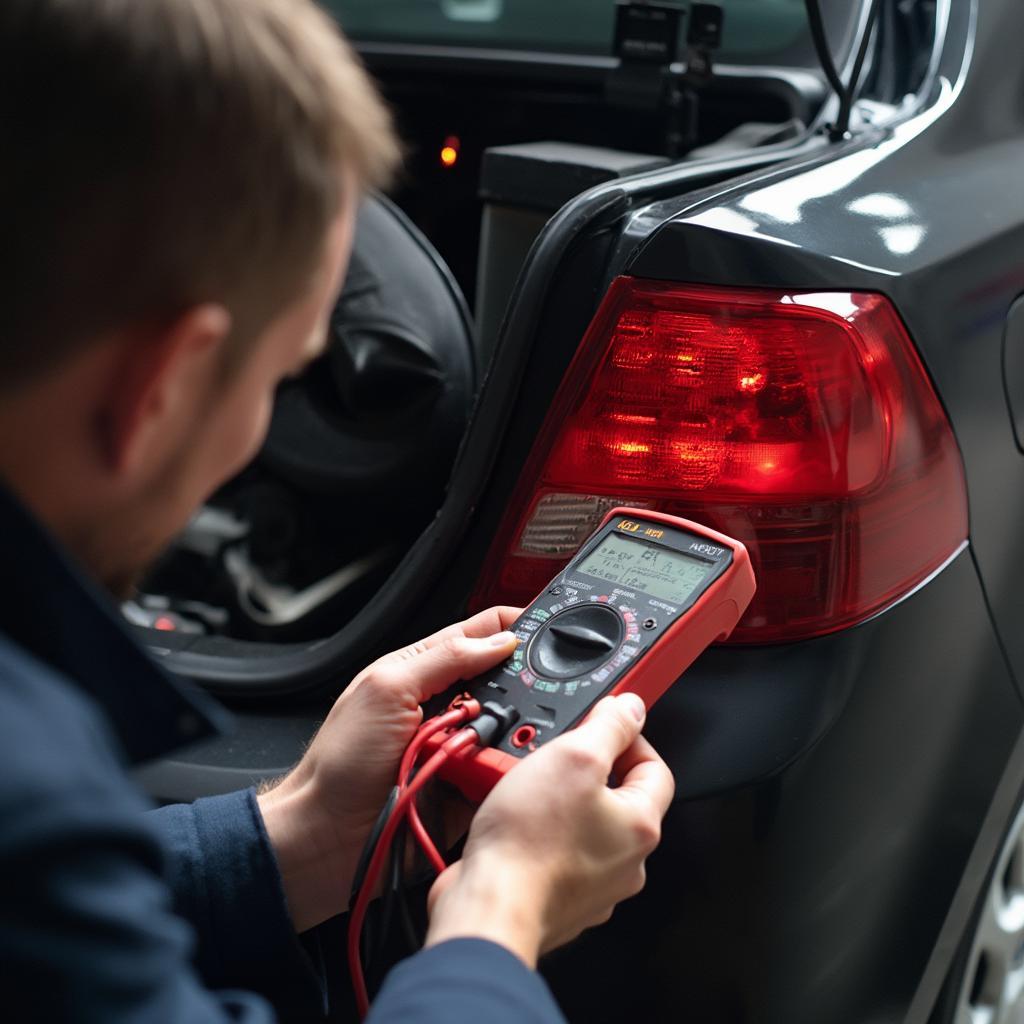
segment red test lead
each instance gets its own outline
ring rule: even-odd
[[[464,728],[447,739],[427,761],[408,785],[401,789],[396,803],[382,830],[371,857],[350,916],[348,934],[348,959],[360,1017],[365,1017],[369,1007],[368,993],[363,975],[360,951],[360,941],[367,908],[381,874],[396,832],[417,794],[451,755],[478,743],[477,733],[468,728]]]

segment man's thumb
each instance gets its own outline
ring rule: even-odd
[[[625,693],[617,696],[607,697],[600,701],[577,730],[578,738],[590,748],[603,754],[609,759],[609,766],[629,747],[640,733],[646,716],[646,710],[643,700],[635,693]]]

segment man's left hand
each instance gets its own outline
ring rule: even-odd
[[[341,694],[302,760],[288,776],[258,798],[265,825],[276,854],[293,922],[300,933],[345,909],[359,854],[396,778],[401,757],[422,721],[421,704],[462,679],[469,679],[506,658],[515,647],[515,637],[506,631],[521,610],[509,607],[493,607],[396,652],[385,655],[363,670]]]

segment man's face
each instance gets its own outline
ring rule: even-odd
[[[141,576],[202,503],[217,487],[247,464],[260,448],[268,427],[276,388],[284,378],[298,373],[325,348],[330,313],[344,275],[350,249],[354,222],[354,183],[346,181],[343,208],[328,231],[323,259],[310,290],[280,314],[252,344],[251,350],[223,383],[210,382],[207,402],[197,401],[196,415],[189,430],[183,432],[167,465],[160,467],[153,485],[144,489],[128,523],[117,524],[117,531],[103,538],[104,556],[99,558],[104,583],[119,597],[130,593]]]

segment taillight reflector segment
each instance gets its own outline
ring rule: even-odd
[[[902,596],[943,563],[968,536],[963,468],[950,426],[904,326],[885,297],[867,293],[798,293],[698,286],[620,278],[613,283],[561,383],[488,557],[472,604],[527,603],[567,559],[612,504],[639,504],[697,520],[745,542],[758,577],[758,591],[731,642],[780,642],[821,635],[862,621]]]

